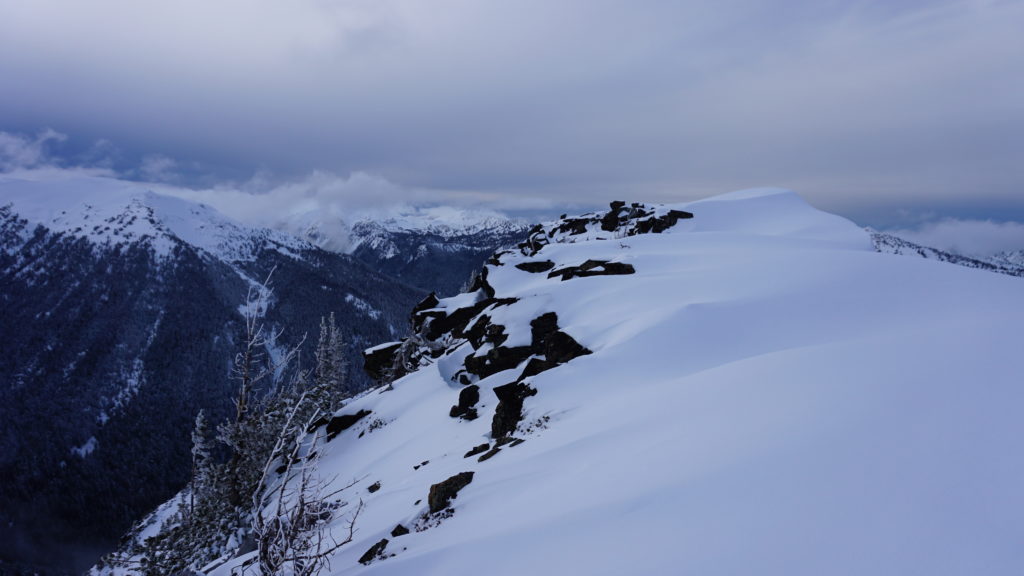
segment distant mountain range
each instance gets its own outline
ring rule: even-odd
[[[246,297],[269,276],[273,294],[264,318],[269,326],[285,331],[268,353],[272,356],[317,331],[321,317],[335,312],[354,364],[363,348],[407,333],[407,310],[432,289],[450,293],[496,248],[514,239],[516,227],[495,234],[451,228],[448,232],[377,229],[350,254],[325,249],[285,232],[241,225],[207,206],[147,191],[146,186],[93,176],[26,177],[0,174],[0,487],[0,573],[15,572],[17,565],[81,569],[110,548],[131,522],[181,488],[187,478],[190,422],[201,407],[216,423],[230,411],[233,386],[228,369],[237,348]],[[357,392],[371,383],[361,370],[351,370],[349,389]],[[446,258],[431,258],[439,250]]]

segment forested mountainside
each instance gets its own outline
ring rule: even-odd
[[[86,567],[114,544],[132,522],[178,491],[188,479],[191,423],[201,408],[215,424],[231,412],[234,386],[228,370],[238,349],[243,319],[240,309],[269,276],[272,293],[263,317],[269,329],[284,331],[268,351],[271,356],[309,336],[315,340],[322,317],[334,312],[350,358],[357,359],[362,348],[406,333],[408,308],[426,293],[350,256],[327,251],[285,234],[242,226],[201,205],[131,189],[101,178],[79,178],[49,182],[23,181],[7,174],[0,182],[0,318],[0,510],[0,572],[16,570],[15,566]],[[360,370],[352,370],[346,386],[353,393],[371,382]]]

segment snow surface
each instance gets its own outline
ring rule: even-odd
[[[528,399],[517,436],[527,440],[481,463],[462,454],[487,440],[496,399],[491,390],[519,374],[499,373],[481,381],[480,419],[467,422],[447,416],[461,388],[449,381],[445,358],[350,404],[341,411],[373,410],[372,415],[324,446],[318,474],[339,484],[360,480],[344,497],[365,502],[354,541],[337,552],[327,573],[338,575],[774,574],[785,575],[1021,574],[1024,558],[1024,454],[1018,444],[1024,433],[1024,371],[1019,362],[1019,330],[1024,321],[1024,285],[1020,279],[942,263],[875,253],[868,233],[842,218],[816,211],[791,192],[757,189],[671,207],[695,214],[663,234],[549,244],[532,258],[511,254],[487,276],[499,296],[521,298],[501,311],[503,322],[525,325],[541,311],[557,311],[560,328],[594,352],[529,379],[538,394]],[[551,259],[561,267],[591,258],[629,262],[637,273],[561,280],[514,269],[518,261]],[[475,471],[473,481],[453,500],[454,515],[420,532],[430,486],[462,471]],[[357,558],[381,538],[388,538],[387,557],[363,567]],[[414,530],[395,539],[388,535],[397,523]],[[335,518],[336,536],[343,536],[347,514]],[[245,556],[212,572],[226,576]],[[382,489],[371,494],[365,488],[379,480]]]

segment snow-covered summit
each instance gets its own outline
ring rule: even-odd
[[[226,261],[252,260],[261,248],[267,247],[287,253],[308,249],[310,245],[289,235],[271,230],[245,226],[223,215],[211,207],[154,191],[153,186],[91,174],[57,171],[50,173],[34,171],[30,174],[9,173],[0,175],[0,206],[10,206],[13,213],[31,225],[41,225],[53,232],[84,238],[97,246],[114,246],[125,243],[141,242],[151,246],[158,257],[167,257],[178,243],[184,243]]]
[[[869,234],[845,219],[817,211],[790,192],[756,189],[673,206],[614,203],[610,210],[543,224],[516,248],[495,253],[467,293],[443,300],[429,298],[414,309],[415,337],[367,351],[368,368],[378,375],[408,373],[388,387],[366,394],[320,426],[318,477],[348,488],[338,497],[362,504],[352,541],[332,556],[331,574],[590,574],[1017,574],[1022,561],[1020,541],[1024,534],[1024,459],[1016,443],[1024,431],[1018,408],[1024,401],[1017,335],[1024,316],[1022,280],[945,263],[876,253]],[[340,507],[330,523],[337,542],[345,539],[356,506]],[[223,576],[253,557],[244,555],[209,571]]]

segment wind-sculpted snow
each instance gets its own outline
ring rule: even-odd
[[[407,375],[348,404],[338,416],[372,413],[324,444],[317,474],[342,486],[357,481],[341,498],[364,502],[354,541],[336,552],[329,571],[334,575],[711,574],[1017,574],[1020,568],[1024,518],[1024,456],[1017,445],[1024,432],[1024,371],[1017,360],[1024,307],[1021,279],[946,264],[876,253],[869,234],[844,219],[817,211],[788,191],[757,189],[675,206],[615,205],[611,211],[546,224],[518,249],[496,253],[466,295],[424,301],[413,313],[418,335],[408,341],[367,351],[378,372],[411,370]],[[588,270],[632,269],[631,273],[572,276],[551,272],[573,267],[586,272],[586,262],[607,263]],[[427,500],[447,482],[460,488],[441,511]],[[243,555],[211,572],[223,576],[249,558]],[[349,515],[333,519],[339,540],[345,535]],[[645,218],[669,218],[656,226],[638,223]]]

